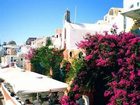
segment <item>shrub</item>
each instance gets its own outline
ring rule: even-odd
[[[98,34],[92,35],[88,34],[85,38],[86,39],[82,41],[78,44],[79,48],[83,49],[84,50],[86,54],[85,59],[85,64],[86,66],[80,70],[79,71],[76,78],[74,80],[72,85],[71,86],[71,90],[68,95],[69,95],[69,100],[74,101],[74,99],[75,95],[80,93],[81,91],[78,93],[73,91],[75,85],[79,85],[79,90],[84,89],[82,90],[87,90],[94,91],[94,105],[139,105],[140,103],[140,50],[140,38],[136,36],[131,33],[120,33],[118,36],[115,32],[115,35],[108,35],[107,32],[105,36]],[[81,73],[84,73],[85,71],[84,77],[82,76],[81,78]]]

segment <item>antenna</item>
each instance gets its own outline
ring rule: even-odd
[[[77,13],[77,6],[75,6],[75,12],[74,23],[76,23],[76,19]]]

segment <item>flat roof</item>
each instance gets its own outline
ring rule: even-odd
[[[11,84],[15,93],[19,92],[24,93],[35,93],[42,92],[53,91],[51,92],[57,91],[61,91],[65,90],[68,86],[67,84],[51,78],[47,76],[43,75],[33,72],[27,71],[23,71],[23,69],[18,68],[14,68],[10,67],[8,68],[0,69],[0,77],[6,81],[7,82]]]

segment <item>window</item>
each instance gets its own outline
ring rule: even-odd
[[[137,7],[139,7],[139,2],[137,2]]]
[[[66,29],[64,29],[64,37],[66,40]]]
[[[13,57],[11,57],[11,62],[13,62]]]
[[[130,7],[130,9],[134,7],[133,3]]]
[[[109,12],[109,15],[113,15],[114,13],[113,14],[113,10],[112,8]]]
[[[107,17],[105,17],[105,21],[107,21]]]
[[[66,49],[66,42],[64,42],[64,49]]]
[[[120,12],[121,12],[121,10],[117,11]]]
[[[69,56],[72,57],[72,52],[71,53],[70,51]]]

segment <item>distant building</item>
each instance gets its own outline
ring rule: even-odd
[[[48,37],[40,37],[42,38],[37,38],[33,41],[31,41],[31,47],[35,48],[39,48],[45,46],[46,46]]]
[[[31,71],[31,65],[30,60],[26,59],[26,56],[32,48],[31,45],[22,45],[21,47],[20,45],[20,49],[18,53],[17,54],[18,59],[17,63],[19,67],[23,68],[24,70]]]
[[[31,37],[27,39],[26,44],[27,45],[31,45],[31,42],[37,39],[36,37]]]
[[[121,14],[121,12],[124,10],[121,8],[115,8],[113,7],[109,9],[108,13],[104,16],[103,20],[96,21],[98,22],[95,24],[98,24],[100,28],[101,29],[97,32],[102,33],[104,32],[102,31],[107,31],[109,34],[113,25],[116,25],[118,28],[117,32],[119,33],[123,31],[124,31],[124,25],[123,27],[124,18]]]
[[[20,57],[16,55],[8,55],[1,57],[1,66],[4,67],[16,66],[22,68],[23,68],[23,57]]]
[[[11,40],[13,41],[9,41],[7,45],[11,45],[12,46],[17,45],[15,41]]]
[[[108,23],[109,23],[116,18],[119,14],[120,13],[122,12],[122,8],[112,8],[114,7],[110,8],[108,12],[104,17],[104,21]]]
[[[2,47],[3,47],[5,52],[4,55],[16,55],[17,54],[18,46],[17,46],[15,41],[9,41],[8,43],[3,45]]]
[[[1,58],[1,66],[4,66],[2,67],[7,66],[14,66],[14,63],[17,63],[17,60],[19,63],[19,60],[17,56],[17,54],[19,47],[17,46],[15,41],[9,41],[8,43],[4,42],[6,43],[2,45],[1,48],[1,55],[2,53]]]
[[[55,35],[51,37],[51,40],[54,48],[61,49],[62,35],[62,29],[56,29]]]
[[[9,66],[7,67],[11,66],[14,66],[14,62],[15,62],[17,58],[16,55],[7,55],[3,57],[1,57],[1,65],[2,67]]]

